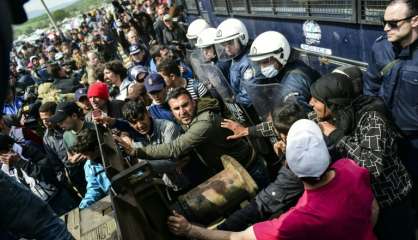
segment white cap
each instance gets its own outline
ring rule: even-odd
[[[329,153],[321,131],[319,127],[314,121],[303,119],[295,122],[291,127],[288,133],[286,147],[286,160],[291,171],[300,178],[305,177],[319,177],[328,169],[330,162],[330,155]]]
[[[210,26],[206,21],[207,20],[201,19],[200,18],[195,20],[194,20],[189,26],[187,30],[186,36],[189,40],[196,39],[198,38],[200,33],[204,30],[211,27]]]

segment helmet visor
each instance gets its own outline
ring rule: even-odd
[[[215,46],[218,58],[222,61],[227,61],[232,59],[238,56],[241,52],[241,46],[238,39],[236,38],[231,40],[230,40],[216,44]]]

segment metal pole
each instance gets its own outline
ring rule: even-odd
[[[60,35],[61,36],[62,36],[62,32],[61,31],[56,24],[51,14],[51,13],[48,8],[44,1],[45,0],[40,0],[44,7],[48,16],[50,21],[55,29]]]

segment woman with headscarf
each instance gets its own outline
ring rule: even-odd
[[[354,89],[352,81],[346,75],[338,73],[333,73],[322,76],[311,87],[311,93],[312,97],[310,103],[316,114],[321,128],[329,144],[339,155],[353,159],[360,165],[368,169],[371,175],[371,181],[374,193],[380,207],[380,216],[375,230],[380,239],[413,239],[414,233],[414,222],[410,199],[410,194],[412,187],[410,178],[399,157],[397,141],[400,136],[396,128],[392,123],[381,99],[376,97],[364,96]]]

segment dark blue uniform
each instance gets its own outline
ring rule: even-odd
[[[280,70],[278,75],[268,81],[272,83],[279,83],[283,86],[281,100],[285,101],[292,98],[294,99],[307,110],[312,109],[309,105],[310,98],[311,96],[310,91],[310,87],[313,82],[320,77],[319,73],[311,68],[303,62],[299,60],[297,60],[286,64],[284,68]]]
[[[364,93],[367,95],[378,96],[382,97],[386,105],[390,111],[395,122],[405,136],[405,140],[400,144],[401,152],[401,156],[408,170],[416,177],[418,176],[418,53],[417,48],[418,44],[418,40],[406,48],[402,48],[395,44],[390,43],[385,36],[378,38],[372,48],[372,53],[367,72],[364,76]],[[382,71],[385,67],[397,58],[397,62],[383,75]]]

